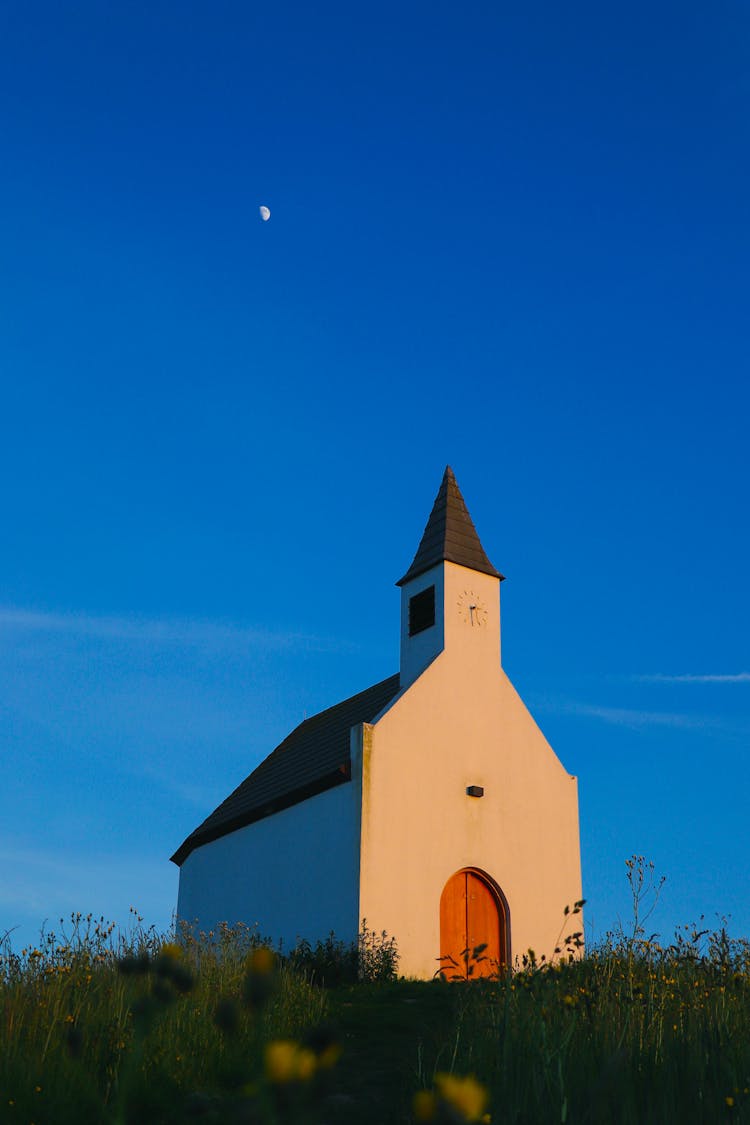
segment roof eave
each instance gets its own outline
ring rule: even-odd
[[[452,562],[456,565],[495,577],[501,582],[505,580],[505,576],[490,564],[489,566],[479,566],[467,567],[466,563],[462,562],[457,562],[446,555],[441,559],[431,563],[416,567],[411,567],[402,578],[395,583],[396,587],[400,587],[440,565],[444,562]]]
[[[240,829],[328,790],[351,780],[351,763],[347,760],[335,770],[296,790],[291,791],[222,823],[203,830],[198,829],[188,837],[170,858],[179,868],[194,850],[202,846]]]

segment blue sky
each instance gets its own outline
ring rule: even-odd
[[[489,557],[503,572],[503,664],[567,768],[579,776],[587,921],[598,934],[629,915],[624,859],[643,852],[667,878],[654,929],[730,913],[734,932],[750,934],[748,887],[750,748],[748,461],[750,14],[745,3],[533,4],[321,5],[10,3],[0,11],[0,864],[0,934],[15,926],[14,943],[32,940],[41,922],[78,909],[126,921],[130,904],[164,927],[176,903],[177,871],[167,858],[196,825],[300,719],[397,670],[399,578],[411,561],[446,463],[452,464]]]

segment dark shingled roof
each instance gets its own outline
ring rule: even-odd
[[[503,579],[503,575],[493,567],[485,553],[451,468],[447,466],[441,485],[415,557],[408,571],[395,585],[401,586],[443,561],[449,561],[465,567]]]
[[[351,775],[350,748],[350,729],[360,723],[371,722],[399,691],[401,678],[397,674],[302,722],[183,843],[171,858],[178,866],[197,847],[350,779]]]

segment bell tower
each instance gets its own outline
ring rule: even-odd
[[[504,577],[492,565],[483,548],[451,468],[448,465],[412,565],[397,583],[401,590],[401,647],[400,670],[402,689],[412,683],[443,650],[463,660],[492,660],[500,665],[499,586]]]

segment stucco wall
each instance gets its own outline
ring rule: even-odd
[[[439,964],[439,897],[450,875],[464,867],[480,868],[502,888],[510,909],[511,958],[519,957],[529,947],[550,957],[563,922],[563,908],[581,898],[577,782],[563,768],[499,664],[499,603],[498,580],[446,563],[445,648],[406,692],[399,696],[373,726],[365,727],[355,768],[361,774],[362,798],[360,913],[376,931],[384,928],[397,939],[404,974],[430,978]],[[454,609],[467,586],[489,607],[486,628],[472,628]],[[479,799],[466,796],[467,785],[483,785],[486,794]]]
[[[409,583],[402,589],[401,600],[400,645],[400,674],[402,688],[408,686],[441,651],[444,643],[444,600],[445,596],[444,569],[442,564],[432,568]],[[409,599],[431,586],[435,586],[435,626],[409,637]]]
[[[300,936],[313,941],[325,937],[333,930],[338,938],[349,941],[358,933],[359,813],[352,784],[343,784],[196,849],[181,866],[177,916],[207,932],[220,922],[258,924],[260,932],[290,949]]]

